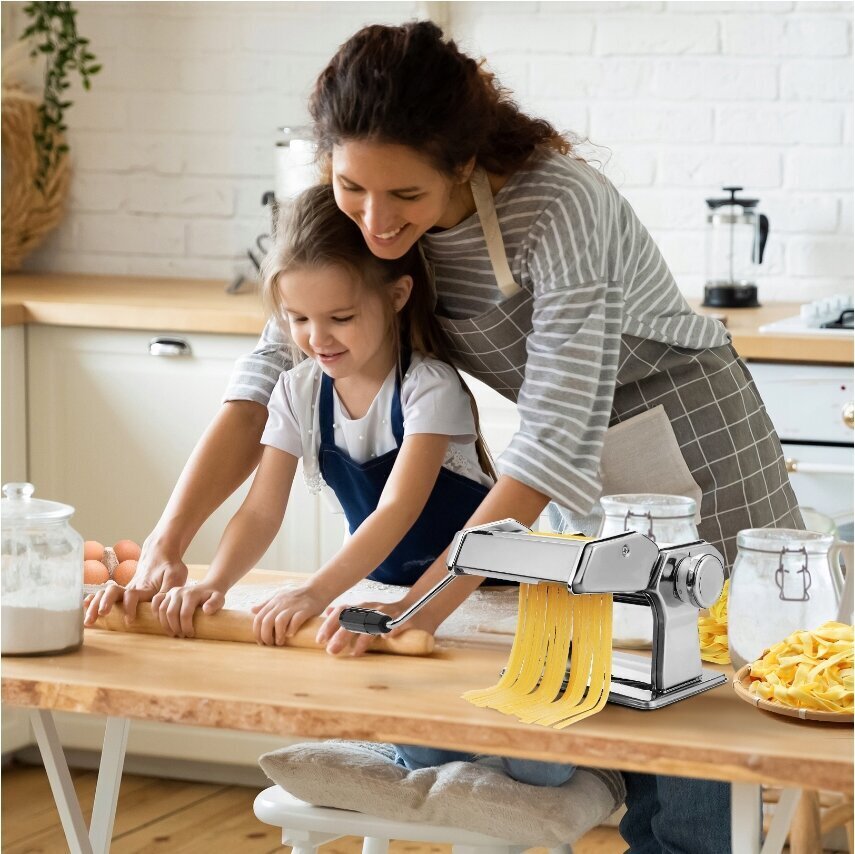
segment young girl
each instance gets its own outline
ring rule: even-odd
[[[431,289],[417,247],[395,261],[378,260],[368,249],[357,226],[338,209],[330,186],[317,186],[301,195],[264,266],[263,293],[271,312],[290,333],[295,367],[282,373],[270,401],[262,458],[247,498],[228,525],[205,578],[198,584],[174,588],[153,598],[153,607],[168,634],[190,638],[195,608],[211,614],[223,606],[226,592],[258,562],[280,528],[299,458],[310,490],[332,492],[346,515],[351,536],[335,556],[296,589],[284,590],[255,608],[254,632],[259,643],[281,645],[308,619],[321,613],[331,601],[365,577],[390,584],[413,585],[484,499],[494,480],[492,465],[479,433],[475,405],[460,375],[448,364],[444,339],[430,309]]]

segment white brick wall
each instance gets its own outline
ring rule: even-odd
[[[581,150],[619,185],[659,243],[686,294],[698,297],[703,286],[703,200],[727,184],[740,184],[759,198],[772,223],[765,271],[760,280],[761,298],[799,300],[852,287],[853,134],[852,5],[846,2],[427,2],[382,3],[257,2],[187,3],[80,3],[79,25],[105,66],[88,94],[73,90],[74,107],[68,115],[76,174],[67,219],[28,264],[29,269],[201,276],[229,279],[247,247],[267,224],[259,199],[273,184],[273,146],[277,126],[306,120],[305,101],[314,78],[340,42],[365,23],[431,16],[445,24],[466,49],[486,57],[525,108],[591,140]],[[21,4],[4,3],[4,40],[22,28]]]

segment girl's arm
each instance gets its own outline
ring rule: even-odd
[[[307,586],[327,599],[327,604],[369,574],[383,562],[414,525],[424,509],[436,482],[450,439],[447,435],[423,433],[406,436],[374,512],[370,514],[343,546],[311,579]]]
[[[535,522],[550,498],[507,475],[502,475],[473,515],[463,527],[471,527],[507,518],[513,518],[528,526]],[[482,578],[461,576],[422,608],[396,631],[418,628],[434,633],[441,623],[483,582]],[[346,650],[354,655],[360,655],[366,650],[372,639],[370,635],[357,635],[340,628],[338,618],[341,608],[336,608],[329,613],[317,636],[318,643],[326,643],[328,652],[338,654]],[[397,616],[418,600],[448,573],[446,562],[448,550],[446,549],[402,599],[390,606],[382,605],[381,610],[391,616]]]
[[[198,585],[176,588],[166,593],[160,592],[153,597],[152,606],[166,631],[181,637],[193,637],[192,619],[196,608],[203,604],[206,613],[212,613],[222,607],[226,591],[248,572],[264,554],[281,527],[298,462],[297,457],[272,446],[265,446],[258,469],[246,499],[228,524],[206,575]]]
[[[321,613],[331,601],[368,575],[391,553],[417,520],[426,505],[439,473],[449,442],[449,436],[433,434],[414,434],[405,438],[376,508],[364,521],[334,557],[297,589],[284,590],[252,609],[256,616],[253,627],[258,642],[267,645],[283,645],[305,621]]]

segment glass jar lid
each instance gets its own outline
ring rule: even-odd
[[[50,522],[59,521],[70,518],[74,512],[74,507],[58,502],[32,498],[35,489],[32,483],[8,483],[1,488],[5,497],[0,502],[0,513],[4,522],[18,523],[23,521],[28,522]]]
[[[739,549],[759,551],[778,555],[782,550],[791,551],[798,551],[804,549],[807,553],[816,554],[824,554],[828,552],[834,541],[833,535],[795,529],[790,529],[760,528],[762,529],[747,529],[739,532],[737,536],[737,545]]]
[[[600,504],[607,515],[624,514],[639,515],[648,515],[652,518],[664,519],[675,518],[694,517],[696,510],[696,500],[686,496],[650,493],[639,493],[635,494],[620,494],[600,497]]]

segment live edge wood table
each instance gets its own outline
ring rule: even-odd
[[[75,653],[54,657],[2,659],[2,700],[29,709],[71,852],[107,852],[109,848],[130,720],[137,719],[320,739],[339,738],[418,744],[467,751],[732,782],[733,854],[779,853],[802,790],[829,790],[851,795],[853,783],[853,740],[851,727],[803,722],[760,711],[738,699],[729,684],[651,713],[608,705],[601,713],[563,731],[523,724],[508,716],[469,704],[459,696],[468,689],[493,684],[506,660],[506,649],[443,648],[427,659],[381,655],[336,659],[320,651],[87,630],[83,647]],[[88,832],[72,785],[52,715],[54,709],[108,716],[91,826]],[[784,788],[770,831],[762,842],[761,783]]]

